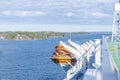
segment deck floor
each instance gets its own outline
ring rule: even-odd
[[[120,71],[120,42],[108,42],[109,49],[113,59],[114,59],[114,61],[119,71]]]
[[[88,69],[83,79],[84,80],[118,80],[118,78],[117,74],[114,69],[113,64],[111,60],[111,56],[107,47],[107,45],[103,40],[102,51],[102,56],[103,56],[101,60],[102,60],[102,64],[99,68],[95,69]]]
[[[110,59],[110,54],[108,49],[107,51],[107,45],[103,40],[102,52],[103,56],[102,60],[103,64],[102,67],[103,65],[102,69],[103,68],[102,72],[103,78],[103,80],[118,80],[117,74],[114,70],[113,65]]]

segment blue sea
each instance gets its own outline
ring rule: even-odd
[[[67,41],[69,38],[68,34],[66,37],[62,38],[51,38],[40,40],[22,40],[18,41],[14,40],[0,40],[0,80],[63,80],[65,78],[65,74],[61,67],[57,65],[52,62],[50,58],[52,54],[54,51],[54,47],[58,44],[60,40],[67,42]],[[95,38],[101,39],[103,34],[101,33],[92,33],[90,34],[85,34],[79,35],[81,34],[72,35],[72,41],[77,42],[75,43],[81,44],[90,39],[97,39]]]

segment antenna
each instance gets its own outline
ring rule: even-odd
[[[112,41],[120,41],[120,0],[116,2],[115,1],[114,8],[114,12],[113,23],[112,36]]]
[[[70,41],[72,37],[72,34],[71,29],[72,31],[71,27],[70,25]]]
[[[72,12],[68,12],[67,16],[70,18],[74,15],[73,14]],[[69,32],[70,30],[69,36],[70,34],[70,41],[71,39],[71,34],[72,36],[71,27],[70,25],[70,29]]]

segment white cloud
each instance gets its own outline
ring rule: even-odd
[[[74,13],[73,12],[69,12],[68,11],[67,16],[70,17],[74,16]]]
[[[11,11],[5,11],[1,12],[3,15],[10,16],[12,14]]]
[[[107,3],[111,3],[115,1],[113,0],[93,0],[87,1],[89,0],[84,0],[83,2],[87,3],[85,2],[92,3],[100,3],[98,2]],[[78,1],[82,1],[83,0],[76,0]]]
[[[0,13],[5,16],[25,16],[23,17],[32,16],[43,16],[48,14],[46,12],[38,11],[11,11],[7,10]]]
[[[73,10],[75,13],[76,15],[77,13],[77,17],[88,19],[91,18],[104,18],[109,17],[109,18],[113,16],[111,15],[113,10],[113,0],[89,0],[91,1],[85,0],[78,0],[76,1],[71,1],[72,7],[73,5]]]
[[[115,1],[113,0],[96,0],[99,2],[107,3],[111,3]]]
[[[94,17],[100,18],[109,17],[110,15],[105,13],[97,12],[93,12],[91,15]]]
[[[76,21],[81,21],[81,23],[87,20],[91,20],[91,19],[95,21],[96,21],[97,17],[98,18],[102,20],[102,19],[106,19],[110,18],[112,19],[113,4],[113,0],[9,0],[11,1],[5,0],[1,0],[0,3],[0,15],[5,16],[13,16],[28,17],[32,16],[33,17],[40,16],[44,16],[48,15],[53,17],[59,17],[59,20],[65,22],[63,19],[64,16],[64,19],[69,16],[72,16],[73,19],[71,19],[75,22]],[[47,18],[46,16],[45,18]],[[34,11],[35,10],[37,11]]]
[[[47,14],[46,12],[36,11],[16,11],[15,14],[19,16],[43,16]]]

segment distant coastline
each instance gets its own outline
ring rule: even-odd
[[[73,32],[70,34],[90,34],[90,32]]]
[[[0,39],[9,40],[39,40],[48,38],[52,38],[65,37],[67,33],[68,34],[70,33],[67,32],[57,32],[47,31],[35,32],[31,32],[23,31],[25,32],[21,31],[14,31],[16,32],[12,31],[14,32],[0,32]],[[76,34],[74,35],[79,34],[91,34],[89,33],[97,34],[95,33],[104,34],[111,34],[111,32],[72,32],[71,35],[72,35]]]
[[[44,31],[40,32],[0,32],[0,39],[11,40],[36,40],[48,38],[62,37],[66,36],[65,35],[65,33],[59,32],[53,32]]]

